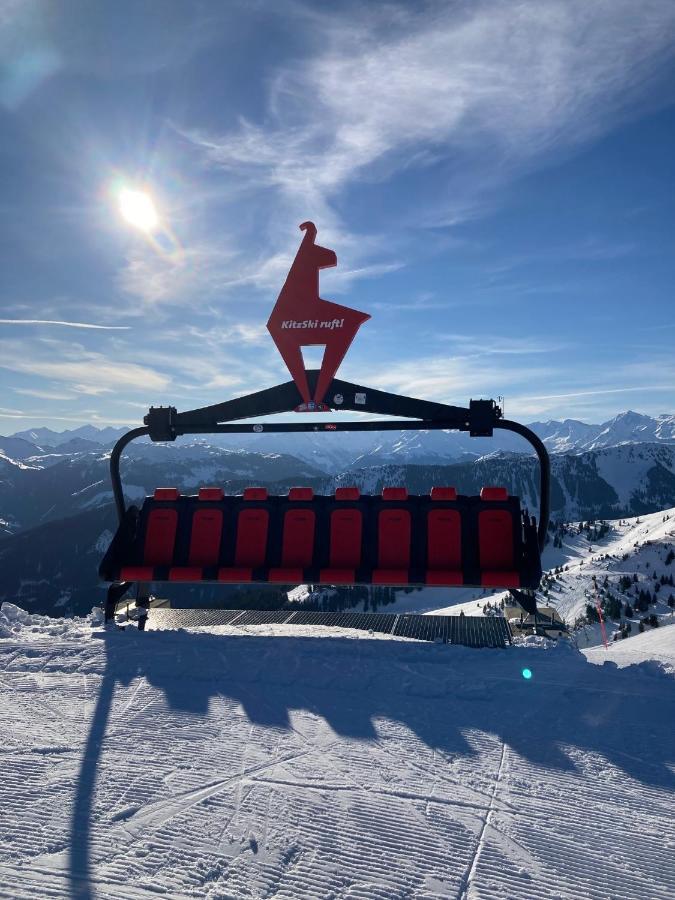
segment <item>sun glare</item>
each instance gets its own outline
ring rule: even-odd
[[[152,197],[146,192],[123,187],[119,192],[118,199],[119,209],[122,216],[130,225],[144,232],[148,233],[156,229],[159,223],[159,217]]]

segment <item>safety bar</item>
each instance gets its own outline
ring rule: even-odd
[[[545,445],[535,433],[519,423],[503,419],[501,410],[493,400],[471,400],[469,408],[455,407],[375,390],[334,379],[328,392],[325,403],[331,409],[355,411],[377,414],[407,416],[403,420],[270,423],[231,423],[237,419],[293,411],[301,399],[293,382],[200,410],[178,413],[174,407],[151,408],[144,420],[146,424],[123,435],[114,446],[110,459],[111,482],[118,518],[121,524],[126,510],[120,471],[121,453],[131,441],[146,435],[154,441],[173,441],[179,436],[191,434],[223,434],[369,431],[418,430],[447,430],[468,431],[471,436],[493,436],[493,428],[508,430],[520,435],[532,445],[538,457],[540,473],[540,492],[538,538],[540,553],[544,549],[550,513],[550,460]],[[316,378],[316,369],[306,373]],[[227,416],[231,421],[222,421]]]

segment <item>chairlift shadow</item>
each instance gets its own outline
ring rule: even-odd
[[[563,662],[561,649],[549,652],[515,647],[500,651],[387,640],[212,634],[152,631],[141,633],[130,627],[126,632],[105,632],[106,663],[77,781],[71,825],[69,872],[72,896],[78,900],[91,898],[92,811],[99,770],[106,747],[106,733],[115,717],[115,689],[141,677],[158,691],[171,716],[197,717],[206,727],[212,718],[211,705],[218,698],[239,706],[253,727],[291,731],[293,713],[307,712],[327,723],[336,735],[369,747],[387,745],[382,722],[406,728],[443,761],[476,756],[475,735],[492,734],[518,755],[541,768],[576,772],[575,751],[592,752],[631,777],[656,790],[675,790],[675,776],[669,767],[675,755],[671,724],[675,717],[674,681],[657,666],[648,662],[620,669],[612,665],[594,666],[570,648]],[[661,714],[644,716],[645,704],[658,707]],[[534,677],[525,681],[521,669],[530,667]]]

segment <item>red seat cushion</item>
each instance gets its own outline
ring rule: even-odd
[[[301,584],[304,576],[302,568],[288,567],[282,567],[280,568],[272,568],[269,572],[269,582],[288,584]]]
[[[241,510],[238,516],[235,555],[235,567],[253,568],[263,566],[265,562],[269,519],[269,514],[267,510],[259,508]]]
[[[200,581],[203,579],[203,571],[201,567],[195,566],[191,566],[187,567],[174,567],[169,570],[169,581],[187,581],[189,582]]]
[[[392,568],[378,568],[373,571],[372,582],[374,584],[394,585],[403,584],[407,584],[409,580],[408,569]]]
[[[410,560],[411,522],[409,510],[398,508],[381,510],[378,517],[378,569],[408,569]]]
[[[430,495],[432,501],[453,501],[457,499],[457,490],[453,487],[432,487]]]
[[[129,566],[127,567],[122,567],[120,573],[119,580],[124,581],[143,582],[152,581],[154,572],[153,566],[142,567],[140,566]]]
[[[148,517],[145,538],[143,565],[148,566],[163,566],[172,564],[178,520],[178,513],[176,509],[167,508],[151,509]]]
[[[334,510],[330,517],[330,544],[329,567],[340,569],[354,569],[361,565],[362,517],[361,510],[352,508]]]
[[[312,509],[296,509],[287,511],[284,517],[282,544],[282,568],[302,568],[310,566],[312,561],[314,546],[315,514]]]
[[[262,501],[266,500],[268,496],[268,492],[266,488],[258,487],[247,487],[243,493],[243,499],[247,501]]]
[[[462,566],[461,553],[461,516],[459,510],[447,508],[443,509],[431,509],[427,516],[427,569],[452,570],[461,570]]]
[[[194,512],[192,520],[192,528],[188,561],[190,566],[212,566],[218,564],[223,521],[223,514],[221,510],[213,508],[209,509],[199,509]]]
[[[386,501],[403,501],[407,500],[408,496],[407,488],[403,487],[385,487],[382,491],[382,499]]]
[[[508,490],[504,487],[483,487],[481,489],[480,496],[481,500],[490,501],[503,501],[508,499]]]
[[[288,499],[291,501],[310,501],[313,499],[314,493],[313,489],[309,487],[292,487],[288,493]]]
[[[203,487],[199,489],[198,498],[201,501],[221,501],[224,497],[224,492],[222,488],[212,487]]]
[[[156,488],[154,492],[154,500],[169,501],[179,499],[180,494],[178,489],[174,487],[164,487],[162,488]]]
[[[514,569],[513,526],[513,520],[510,511],[503,509],[486,509],[479,512],[479,557],[481,570],[510,570]]]
[[[218,580],[222,582],[233,583],[239,583],[250,582],[252,579],[252,572],[251,568],[239,567],[229,567],[225,568],[220,568],[218,572]]]
[[[429,570],[426,574],[425,583],[431,586],[458,586],[464,584],[463,571],[451,570],[435,569],[437,570]]]
[[[353,584],[355,581],[355,570],[346,568],[325,568],[320,571],[320,582],[334,584]]]
[[[495,571],[483,572],[481,578],[481,584],[485,587],[491,587],[516,588],[520,586],[520,577],[518,571]]]
[[[360,499],[360,490],[356,487],[341,487],[335,489],[335,500],[340,501],[354,501]]]

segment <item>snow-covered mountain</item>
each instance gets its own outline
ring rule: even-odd
[[[325,478],[324,473],[305,461],[280,454],[227,450],[202,444],[153,444],[149,442],[132,445],[121,465],[127,498],[139,500],[157,486],[169,484],[180,487],[183,492],[194,492],[204,484],[218,484],[234,494],[250,484],[261,483],[280,490],[297,483],[316,484]],[[63,453],[57,448],[52,452],[14,461],[0,452],[0,516],[14,525],[14,530],[24,529],[110,503],[112,496],[109,468],[109,452],[101,449]]]
[[[0,525],[0,600],[18,598],[34,611],[49,612],[54,591],[69,598],[65,608],[76,614],[85,611],[93,596],[102,593],[96,568],[116,526],[108,475],[108,454],[100,452],[69,457],[47,468],[29,468],[26,463],[12,465],[0,459],[0,505],[6,525]],[[293,458],[200,447],[185,448],[143,444],[122,464],[128,500],[137,502],[159,485],[174,485],[189,493],[204,484],[219,484],[232,494],[251,484],[267,485],[272,493],[285,493],[294,483],[312,486],[317,493],[331,493],[338,485],[357,485],[366,493],[378,493],[385,485],[407,485],[411,493],[426,493],[435,485],[455,485],[461,493],[476,494],[486,484],[504,484],[534,512],[538,509],[538,479],[535,461],[530,457],[508,454],[448,465],[387,465],[348,469],[330,478],[307,463]],[[675,506],[675,446],[663,444],[626,445],[578,454],[552,457],[552,520],[556,522],[618,517],[649,513]],[[1,538],[2,530],[15,533]]]
[[[627,444],[606,449],[552,456],[551,513],[554,519],[568,521],[583,518],[616,517],[667,508],[675,504],[675,444]],[[538,468],[533,457],[516,454],[494,454],[476,460],[445,465],[373,465],[348,469],[329,482],[329,487],[355,484],[367,493],[379,493],[384,486],[407,485],[411,493],[427,493],[433,485],[453,485],[462,493],[477,494],[483,485],[496,484],[507,486],[511,494],[519,496],[530,509],[535,510],[538,505]]]
[[[627,411],[600,425],[591,425],[574,420],[538,422],[533,423],[529,426],[542,438],[550,452],[560,453],[577,452],[611,447],[627,443],[650,443],[654,442],[675,443],[675,415],[646,416],[632,411]]]
[[[208,436],[203,442],[217,447],[266,453],[272,452],[296,457],[327,473],[350,466],[395,463],[432,464],[479,457],[500,451],[523,452],[530,449],[523,439],[507,432],[496,432],[493,439],[470,437],[464,433],[437,431],[416,432],[401,431],[378,433],[308,433],[300,435],[281,434],[221,435]],[[574,420],[538,422],[530,423],[532,430],[539,435],[552,453],[578,453],[633,443],[654,443],[675,444],[675,415],[648,416],[629,411],[601,424],[589,424]],[[46,428],[18,432],[8,438],[0,437],[0,450],[10,457],[23,459],[57,447],[59,453],[86,449],[85,441],[109,449],[125,429],[108,428],[99,430],[93,426],[82,427],[58,433]],[[32,444],[35,449],[31,452],[25,445],[12,444],[13,439]]]
[[[503,453],[463,461],[411,464],[402,457],[399,462],[374,464],[377,457],[367,457],[351,465],[345,462],[331,477],[308,461],[280,453],[228,450],[200,443],[153,444],[148,442],[132,445],[121,466],[127,498],[137,501],[160,485],[176,485],[184,492],[195,492],[201,485],[216,484],[233,494],[252,484],[266,485],[272,493],[285,492],[291,485],[306,484],[319,493],[331,493],[336,486],[357,484],[364,493],[378,493],[384,486],[406,484],[411,493],[426,493],[435,485],[455,485],[461,493],[476,494],[486,484],[502,484],[534,510],[538,504],[538,478],[535,458],[521,454]],[[552,517],[563,520],[631,515],[666,508],[675,504],[675,443],[629,444],[575,454],[552,455]],[[56,451],[14,460],[0,452],[0,516],[15,532],[69,516],[111,502],[112,494],[109,479],[109,452],[101,450],[61,453]]]
[[[538,508],[538,476],[534,457],[507,451],[449,461],[443,449],[457,439],[457,434],[400,432],[378,448],[352,445],[352,453],[333,435],[303,434],[291,441],[287,435],[252,435],[248,447],[220,447],[186,438],[170,444],[133,443],[122,461],[122,472],[127,498],[137,502],[159,485],[176,485],[184,492],[195,492],[200,485],[216,484],[233,494],[252,484],[266,485],[272,493],[284,493],[293,485],[309,485],[318,493],[330,493],[339,485],[357,484],[365,493],[377,493],[386,485],[407,485],[411,493],[426,493],[435,485],[455,485],[461,493],[476,494],[486,484],[503,484],[535,513]],[[54,589],[68,599],[67,610],[84,612],[93,592],[99,594],[97,564],[115,527],[109,473],[109,449],[91,440],[93,429],[64,434],[56,447],[40,447],[17,435],[0,440],[0,599],[21,598],[35,610],[48,611]],[[645,514],[675,506],[675,448],[669,416],[654,420],[625,414],[591,434],[587,425],[576,431],[572,423],[545,423],[537,426],[551,446],[609,443],[592,449],[552,454],[552,520],[559,522]],[[660,440],[617,440],[632,436],[658,435]],[[50,436],[41,431],[31,435],[40,440]],[[361,441],[363,434],[343,435]],[[286,445],[297,455],[281,452]]]
[[[54,448],[74,439],[82,439],[91,441],[97,444],[104,445],[112,444],[128,429],[108,427],[100,428],[90,425],[84,425],[74,429],[68,429],[60,432],[44,427],[17,432],[11,436],[31,443],[41,448]],[[5,439],[0,436],[0,447]]]

